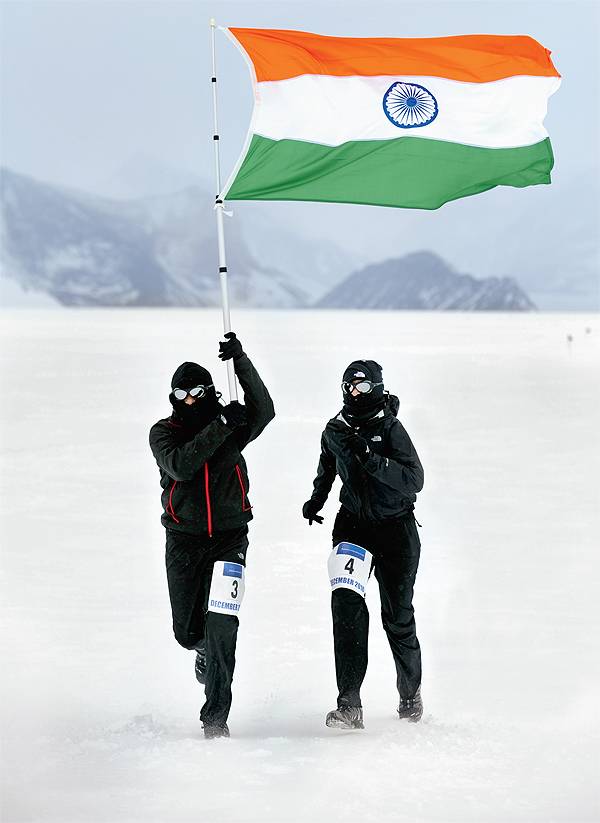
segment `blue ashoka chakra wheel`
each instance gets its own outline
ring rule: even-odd
[[[437,117],[438,111],[437,101],[431,92],[423,86],[413,83],[397,81],[390,86],[383,98],[383,109],[389,120],[397,127],[406,129],[422,127],[428,125]]]

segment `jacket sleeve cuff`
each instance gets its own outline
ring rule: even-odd
[[[234,370],[237,374],[238,369],[245,370],[250,363],[250,360],[247,354],[244,351],[241,356],[233,360],[234,366]]]

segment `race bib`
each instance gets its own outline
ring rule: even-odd
[[[366,588],[372,564],[372,554],[365,549],[349,542],[342,542],[333,548],[328,561],[328,569],[332,591],[339,588],[346,588],[356,592],[364,597],[366,596]]]
[[[208,611],[226,614],[235,614],[239,612],[245,589],[245,568],[242,564],[217,560],[214,564],[208,603]]]

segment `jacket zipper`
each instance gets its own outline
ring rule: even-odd
[[[209,478],[208,461],[204,465],[204,477],[205,495],[207,510],[207,515],[208,533],[209,537],[212,537],[212,516],[210,496],[209,485]]]
[[[180,522],[176,516],[174,510],[172,502],[172,498],[174,490],[178,482],[174,480],[170,490],[168,503],[166,511],[172,518],[176,523]]]
[[[364,512],[366,519],[373,519],[373,513],[369,493],[369,487],[368,476],[365,472],[362,478],[362,495],[359,491],[359,496],[361,507]],[[360,427],[357,427],[353,429],[357,434]]]
[[[246,506],[246,491],[244,486],[242,474],[238,463],[235,467],[242,493],[242,511],[244,512],[252,510],[252,506]]]

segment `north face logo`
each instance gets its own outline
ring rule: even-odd
[[[354,377],[360,378],[364,378],[367,376],[362,372],[356,372],[355,374],[354,372]]]
[[[382,440],[381,436],[377,435],[376,435],[371,438],[371,440],[374,442],[381,442]]]

